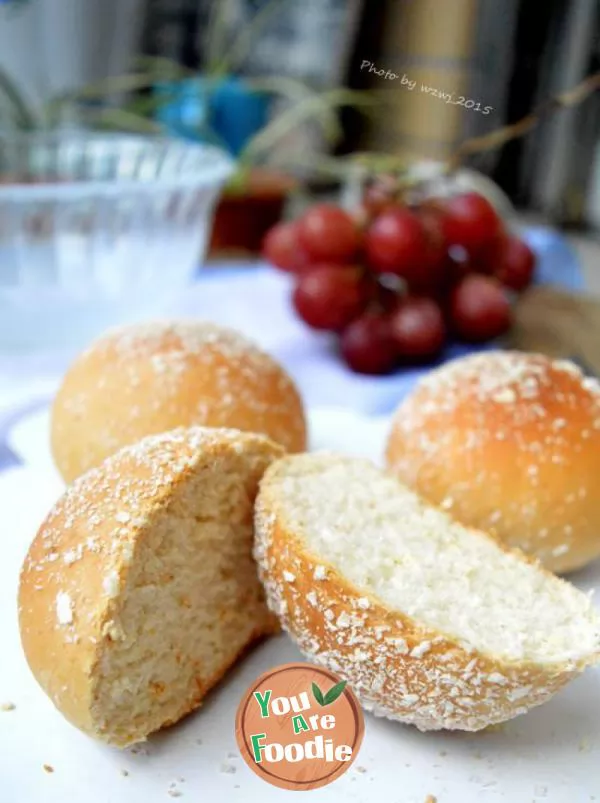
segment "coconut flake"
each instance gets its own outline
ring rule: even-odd
[[[57,620],[60,625],[66,625],[73,622],[73,603],[69,594],[61,591],[57,593],[55,603]]]

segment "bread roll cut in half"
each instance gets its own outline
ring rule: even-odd
[[[429,501],[449,510],[457,520],[489,532],[509,544],[539,558],[546,567],[558,573],[574,570],[600,556],[600,386],[595,379],[586,378],[574,363],[535,354],[497,351],[457,359],[430,373],[397,409],[387,447],[387,464],[391,471]]]
[[[303,451],[306,446],[306,428],[302,401],[291,379],[278,363],[244,337],[233,330],[202,321],[184,320],[180,321],[157,321],[130,325],[109,331],[77,358],[65,376],[52,408],[51,438],[54,460],[65,481],[69,482],[119,449],[146,436],[185,426],[228,427],[265,434],[289,451]]]
[[[252,558],[253,506],[259,480],[267,465],[284,451],[264,437],[230,430],[193,428],[150,437],[119,452],[75,482],[54,507],[36,536],[23,565],[19,593],[20,632],[27,662],[39,683],[63,715],[84,732],[120,747],[138,741],[165,725],[175,722],[196,707],[250,642],[279,628],[274,617],[268,612]]]
[[[463,526],[366,461],[323,454],[291,456],[273,463],[264,476],[257,499],[255,552],[269,605],[309,659],[324,665],[348,680],[367,711],[416,725],[420,730],[455,729],[475,731],[518,715],[543,702],[600,655],[600,619],[587,596],[516,551],[509,551],[484,533]]]

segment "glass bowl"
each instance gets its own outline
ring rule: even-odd
[[[167,303],[190,281],[205,253],[215,201],[234,164],[227,155],[214,147],[164,138],[83,132],[56,132],[11,136],[0,134],[0,353],[31,352],[61,347],[78,348],[109,325],[162,313]]]

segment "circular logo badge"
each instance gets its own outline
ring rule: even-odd
[[[242,756],[250,768],[262,779],[277,787],[290,790],[308,790],[322,787],[332,782],[348,769],[357,756],[364,733],[364,721],[360,705],[350,688],[332,672],[310,664],[294,663],[279,666],[261,675],[245,693],[238,709],[236,720],[236,738]]]

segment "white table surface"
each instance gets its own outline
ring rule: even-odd
[[[0,563],[0,624],[3,644],[0,654],[0,703],[14,703],[15,710],[0,712],[0,802],[5,803],[156,803],[170,800],[169,789],[173,783],[182,800],[197,803],[263,803],[288,800],[290,793],[268,786],[246,767],[238,756],[234,735],[235,711],[245,689],[259,674],[275,665],[296,659],[299,654],[284,635],[262,644],[219,685],[201,709],[176,726],[152,738],[140,752],[108,748],[79,733],[58,714],[32,678],[19,647],[15,599],[19,567],[36,528],[61,489],[47,452],[47,410],[22,420],[13,430],[9,444],[27,464],[0,475],[0,506],[3,523],[3,559]],[[366,716],[366,734],[359,756],[347,774],[327,788],[310,792],[311,800],[327,803],[342,800],[352,803],[425,803],[427,795],[434,795],[439,803],[581,803],[600,799],[600,670],[590,670],[546,704],[494,731],[473,735],[458,733],[420,733],[414,728]],[[387,422],[337,410],[312,415],[313,444],[376,457],[380,455]],[[600,565],[576,577],[579,586],[588,590],[600,582]],[[43,771],[44,763],[54,767],[52,775]]]

